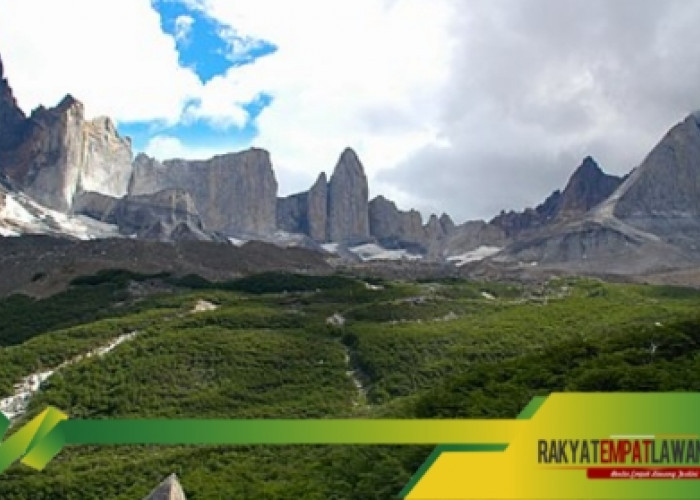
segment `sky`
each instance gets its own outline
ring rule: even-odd
[[[19,104],[27,113],[40,104],[55,105],[68,91],[84,103],[88,116],[108,115],[114,119],[121,134],[131,136],[135,150],[163,159],[174,157],[197,158],[254,147],[270,150],[282,196],[307,189],[322,170],[330,174],[344,147],[357,150],[369,177],[371,196],[382,194],[396,201],[400,208],[450,214],[457,221],[492,217],[501,211],[539,204],[552,190],[560,188],[586,155],[592,155],[606,172],[623,175],[638,165],[669,128],[700,107],[700,2],[689,0],[175,0],[0,0],[0,55]]]

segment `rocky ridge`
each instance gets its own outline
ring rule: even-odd
[[[329,179],[322,173],[308,191],[277,199],[277,184],[268,151],[256,149],[194,161],[175,159],[161,162],[140,153],[132,163],[130,140],[120,137],[110,118],[86,120],[82,104],[69,95],[53,108],[38,107],[27,117],[16,102],[0,61],[0,235],[10,236],[36,232],[85,238],[120,235],[165,241],[189,240],[238,242],[253,239],[320,250],[322,246],[344,262],[366,260],[355,248],[374,258],[405,258],[468,263],[481,258],[493,265],[516,266],[525,265],[590,272],[635,273],[700,265],[700,132],[700,113],[692,114],[669,131],[639,167],[624,178],[605,174],[591,157],[586,157],[562,190],[554,191],[541,205],[518,212],[503,212],[489,222],[472,220],[456,226],[447,215],[429,217],[425,224],[417,210],[402,211],[391,201],[379,195],[369,202],[368,180],[358,155],[349,147],[342,152]]]
[[[116,225],[122,235],[164,241],[176,241],[190,239],[205,241],[212,241],[217,239],[215,235],[206,232],[196,207],[189,193],[178,189],[165,189],[152,194],[129,196],[118,199],[95,192],[84,192],[76,198],[73,209],[74,213],[84,215],[108,224]]]
[[[276,228],[276,203],[277,186],[268,151],[253,148],[246,151],[217,156],[205,161],[169,160],[160,162],[143,154],[138,155],[135,161],[128,191],[130,196],[145,195],[168,189],[181,189],[189,192],[207,230],[233,235],[238,234],[261,235],[271,234]]]
[[[524,232],[535,230],[548,225],[584,216],[587,212],[608,198],[622,182],[621,178],[606,174],[602,171],[594,159],[588,156],[573,173],[563,191],[555,190],[544,202],[533,209],[529,208],[522,212],[504,211],[492,220],[491,224],[502,229],[507,237],[515,237]]]
[[[126,194],[131,171],[132,154],[130,141],[119,136],[113,123],[109,118],[103,117],[89,121],[85,119],[83,105],[69,94],[54,108],[37,107],[27,118],[19,108],[4,74],[4,69],[0,60],[0,172],[14,188],[22,191],[47,208],[66,212],[70,210],[75,195],[83,191],[97,190],[112,196],[122,196]]]

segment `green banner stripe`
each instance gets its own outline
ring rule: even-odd
[[[484,436],[489,436],[488,442],[499,441],[507,443],[521,425],[515,420],[332,420],[328,419],[312,420],[293,420],[68,420],[59,424],[67,445],[152,444],[392,444],[418,445],[446,443],[485,443]]]
[[[355,419],[279,420],[217,420],[194,419],[170,420],[68,420],[65,414],[54,408],[49,408],[21,428],[0,445],[0,473],[17,460],[41,471],[65,445],[290,445],[298,444],[319,445],[419,445],[447,443],[458,443],[471,446],[492,446],[492,441],[509,442],[523,423],[511,420],[359,420]],[[485,444],[483,436],[490,436]]]
[[[40,451],[44,442],[48,436],[58,436],[59,442],[63,441],[60,436],[60,432],[55,430],[58,425],[68,417],[55,408],[48,408],[25,425],[0,444],[0,472],[2,472],[16,461],[30,453],[36,446]],[[7,418],[2,415],[3,425],[9,425]],[[36,456],[39,457],[42,452],[37,452]],[[41,459],[36,462],[41,464]],[[37,468],[43,468],[44,464]]]
[[[534,396],[525,408],[518,414],[517,419],[520,420],[524,420],[531,419],[534,415],[542,406],[545,402],[548,396]]]

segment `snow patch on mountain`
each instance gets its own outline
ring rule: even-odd
[[[423,256],[411,253],[405,249],[391,250],[386,249],[374,243],[369,243],[362,245],[351,247],[349,250],[358,256],[362,261],[387,260],[421,260]]]
[[[85,240],[98,238],[121,237],[117,227],[83,216],[72,216],[44,207],[23,194],[14,192],[5,192],[3,205],[0,209],[0,236],[18,236],[22,234],[62,234]]]
[[[458,268],[470,262],[474,262],[483,260],[498,253],[501,249],[500,247],[488,246],[481,246],[476,249],[463,253],[463,254],[447,257],[447,261],[454,263]]]

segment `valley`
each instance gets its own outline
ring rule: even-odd
[[[12,395],[13,385],[30,373],[52,368],[136,330],[140,333],[102,356],[85,357],[67,364],[42,383],[17,426],[52,404],[75,418],[514,418],[532,397],[556,391],[667,391],[700,389],[699,291],[687,288],[608,283],[585,278],[557,278],[537,283],[475,281],[455,278],[397,281],[356,274],[318,276],[273,272],[219,282],[172,276],[106,271],[76,280],[66,291],[42,300],[23,299],[24,325],[15,308],[1,307],[21,298],[13,296],[0,301],[1,324],[13,321],[26,333],[13,338],[8,327],[0,337],[0,398]],[[65,449],[41,474],[17,464],[3,474],[0,496],[5,499],[34,499],[89,498],[141,499],[167,475],[176,472],[188,498],[249,498],[394,498],[431,451],[427,447],[347,446],[248,446],[242,447],[82,447]],[[70,309],[91,297],[101,303],[97,317],[72,315]],[[52,303],[60,312],[37,324],[30,320],[42,307],[50,311]],[[338,314],[345,321],[327,321]]]

